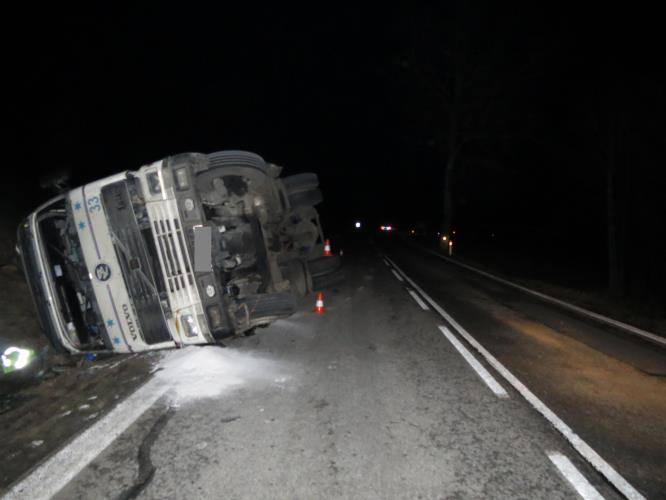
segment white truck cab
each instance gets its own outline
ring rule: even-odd
[[[133,173],[125,172],[77,188],[43,205],[26,219],[22,232],[28,236],[21,246],[22,254],[31,255],[39,270],[37,286],[43,291],[46,309],[42,314],[51,326],[52,333],[67,351],[76,352],[103,347],[118,352],[135,352],[187,344],[202,344],[213,342],[203,311],[198,289],[195,284],[189,251],[184,239],[173,186],[167,187],[164,182],[162,160]],[[154,247],[149,250],[133,212],[127,180],[134,177],[145,189],[148,175],[156,175],[161,189],[154,195],[146,188],[144,198],[148,227]],[[56,224],[70,241],[60,249],[54,248],[53,234]],[[66,281],[80,281],[78,289],[68,290]],[[157,262],[150,263],[151,251],[157,255]],[[93,323],[84,320],[86,316],[96,319]],[[93,345],[85,341],[93,338],[98,341]],[[158,283],[165,284],[160,295]],[[61,262],[59,258],[64,254],[67,261]]]

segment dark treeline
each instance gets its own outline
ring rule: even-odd
[[[405,120],[405,141],[412,144],[417,161],[438,163],[439,181],[430,185],[431,211],[444,214],[437,222],[445,234],[456,228],[459,242],[465,247],[521,256],[544,266],[567,267],[581,279],[606,285],[613,294],[645,295],[666,290],[666,259],[663,186],[659,182],[665,157],[664,74],[661,35],[647,13],[601,12],[510,11],[505,4],[491,6],[458,1],[447,8],[412,13],[410,28],[402,33],[409,41],[397,56],[397,93],[411,98],[403,100],[402,115]]]

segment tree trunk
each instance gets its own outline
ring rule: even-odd
[[[618,233],[616,211],[616,183],[615,179],[616,161],[616,146],[615,121],[612,117],[609,121],[608,151],[607,162],[606,191],[607,218],[608,280],[608,287],[611,294],[615,296],[621,296],[623,291],[622,286],[621,266],[618,245]]]
[[[454,212],[454,176],[456,164],[462,143],[460,126],[462,95],[463,87],[462,64],[458,59],[454,64],[453,72],[454,70],[453,92],[449,114],[448,146],[449,144],[447,163],[445,168],[444,203],[444,208],[442,231],[447,237],[451,237]]]
[[[442,233],[447,236],[451,235],[453,220],[453,185],[454,171],[457,158],[457,153],[453,147],[449,155],[445,169],[443,214]]]

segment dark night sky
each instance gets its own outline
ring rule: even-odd
[[[446,47],[455,22],[488,64],[480,88],[499,87],[499,94],[493,98],[493,125],[487,127],[488,137],[473,141],[466,149],[457,184],[458,226],[469,234],[531,234],[542,243],[555,231],[580,240],[590,260],[604,259],[604,163],[588,118],[611,80],[618,81],[621,109],[628,109],[622,176],[625,225],[634,239],[653,240],[663,206],[655,181],[664,157],[662,37],[649,21],[650,13],[555,11],[509,9],[489,2],[473,4],[462,21],[453,2],[432,11],[411,7],[359,8],[334,5],[287,12],[282,7],[208,11],[142,6],[22,12],[8,18],[19,29],[4,42],[11,91],[4,92],[10,124],[10,157],[23,171],[2,202],[25,212],[49,195],[34,188],[36,177],[59,168],[71,169],[76,184],[184,151],[251,150],[285,167],[287,172],[314,171],[320,174],[326,202],[322,208],[327,224],[335,225],[357,217],[374,221],[385,220],[405,225],[421,221],[436,225],[440,218],[443,155],[434,140],[443,115],[436,102],[399,63],[410,53],[420,57],[430,50],[423,40]]]
[[[392,139],[390,123],[396,121],[381,66],[391,64],[391,37],[381,29],[369,30],[367,18],[352,10],[302,21],[280,11],[188,13],[141,8],[129,11],[57,12],[58,24],[47,18],[33,28],[38,36],[26,39],[21,54],[15,54],[18,73],[23,75],[20,100],[9,102],[15,117],[15,139],[41,172],[57,166],[72,167],[79,182],[184,151],[211,151],[230,148],[249,149],[287,167],[289,172],[312,170],[320,172],[330,191],[338,188],[337,179],[353,174],[358,185],[371,190],[370,172],[386,169],[394,154],[387,149]]]

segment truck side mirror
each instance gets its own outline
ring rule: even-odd
[[[57,193],[61,193],[69,190],[70,186],[71,173],[69,169],[62,168],[54,171],[48,174],[46,174],[39,179],[40,187],[47,190]]]

